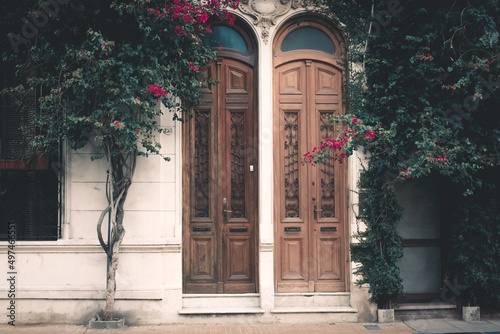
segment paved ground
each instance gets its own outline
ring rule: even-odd
[[[16,328],[9,328],[3,325],[0,326],[0,333],[27,333],[31,334],[60,333],[90,334],[135,333],[139,334],[154,333],[189,334],[279,334],[283,333],[290,334],[300,333],[317,334],[329,333],[348,334],[366,333],[411,334],[416,332],[411,329],[402,322],[387,324],[360,324],[356,323],[320,324],[253,324],[243,325],[239,324],[233,325],[175,325],[153,326],[132,326],[121,329],[113,330],[89,330],[84,326],[57,325],[45,326],[16,326]],[[378,330],[372,329],[371,330],[366,328],[378,328]]]
[[[436,320],[417,320],[384,324],[340,323],[308,324],[251,324],[243,325],[239,324],[231,325],[174,325],[152,326],[130,326],[116,330],[89,330],[86,326],[68,325],[41,325],[19,326],[14,327],[4,324],[0,324],[0,333],[53,334],[99,334],[132,333],[142,334],[149,333],[194,334],[296,334],[304,333],[311,334],[333,333],[344,334],[356,334],[360,333],[379,334],[399,334],[432,333],[440,334],[449,333],[490,334],[500,334],[500,319],[494,320],[485,320],[478,322],[468,323],[458,320]]]
[[[471,322],[469,323],[461,320],[447,319],[430,319],[428,320],[416,320],[404,321],[408,326],[412,328],[418,333],[477,333],[500,334],[500,319],[490,319],[477,322]]]

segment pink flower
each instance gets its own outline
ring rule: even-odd
[[[347,156],[346,155],[345,153],[341,153],[341,156],[340,154],[341,159],[343,159]]]
[[[357,118],[353,118],[352,122],[355,123],[357,123],[358,119]]]
[[[205,23],[208,19],[209,18],[206,12],[204,11],[203,11],[199,18],[199,22],[201,23]]]
[[[115,121],[114,124],[116,126],[120,125],[119,124],[119,121]]]
[[[160,99],[161,96],[167,96],[167,92],[161,88],[158,84],[150,84],[149,87],[149,93],[152,94],[159,99]]]
[[[197,66],[193,66],[195,65],[191,62],[189,62],[188,66],[194,71],[198,71],[199,69],[199,67]]]
[[[140,129],[137,129],[135,130],[137,134],[138,133],[140,132]]]
[[[367,130],[367,131],[363,134],[371,140],[374,140],[375,136],[375,135],[374,131]]]

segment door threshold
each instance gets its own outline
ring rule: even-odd
[[[184,293],[183,295],[182,293],[182,298],[217,298],[238,297],[258,297],[261,295],[258,293],[243,293],[237,294],[233,293],[219,294],[188,294]]]
[[[275,295],[276,296],[325,296],[349,296],[351,292],[276,292]]]

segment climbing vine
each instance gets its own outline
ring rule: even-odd
[[[326,154],[332,154],[332,147],[348,156],[356,149],[364,150],[370,155],[359,185],[363,190],[363,205],[366,209],[359,218],[366,224],[366,230],[358,233],[358,241],[352,245],[352,259],[360,264],[358,271],[362,276],[358,283],[369,283],[373,301],[383,308],[389,307],[401,297],[402,286],[397,263],[402,256],[401,240],[396,231],[397,223],[401,216],[401,211],[394,188],[394,183],[436,175],[451,181],[471,204],[481,200],[479,194],[498,186],[497,177],[500,167],[500,49],[499,44],[500,8],[498,2],[493,0],[461,1],[401,1],[395,0],[366,2],[362,1],[326,1],[318,1],[328,8],[327,13],[343,27],[349,49],[349,71],[347,109],[351,115],[334,117],[333,122],[341,122],[351,131],[334,140],[341,145],[331,145],[327,140],[305,154],[304,163],[320,163]],[[498,268],[484,266],[480,269],[485,273],[491,268],[498,277]],[[463,246],[461,252],[471,251],[470,247]],[[469,285],[474,276],[469,275]]]

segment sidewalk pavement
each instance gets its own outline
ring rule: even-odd
[[[311,334],[333,333],[340,334],[356,334],[360,333],[377,334],[405,334],[428,333],[440,334],[451,333],[488,334],[500,334],[500,319],[492,319],[469,323],[460,320],[442,319],[430,319],[428,320],[414,320],[384,324],[373,323],[369,324],[357,323],[332,323],[310,324],[246,324],[196,325],[176,324],[155,326],[151,325],[145,326],[128,326],[122,329],[108,330],[87,329],[87,326],[62,324],[54,325],[16,325],[15,327],[5,324],[0,324],[0,333],[5,334],[15,333],[38,334],[100,334],[133,333],[139,334],[154,333],[185,334],[296,334],[304,333]]]

